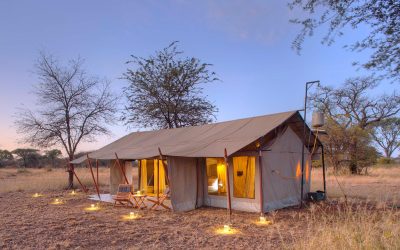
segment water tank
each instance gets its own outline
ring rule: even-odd
[[[312,117],[312,127],[317,128],[322,127],[324,124],[324,114],[321,112],[313,112]]]

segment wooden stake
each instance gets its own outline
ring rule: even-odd
[[[119,159],[117,155],[117,153],[115,153],[116,159],[116,161],[124,177],[126,184],[129,184],[129,182],[126,176],[124,169],[120,163]]]
[[[98,185],[99,182],[99,166],[98,159],[96,159],[96,173],[97,177],[96,175],[96,181]]]
[[[78,181],[78,182],[81,186],[84,192],[86,193],[88,192],[88,188],[83,184],[82,183],[74,170],[74,168],[71,168],[71,170],[75,176]]]
[[[228,209],[229,221],[231,221],[231,216],[232,212],[231,207],[230,187],[229,174],[229,164],[228,160],[227,151],[225,147],[224,153],[224,157],[226,169],[227,185],[227,205]]]
[[[94,184],[95,184],[95,187],[99,198],[101,201],[101,199],[98,186],[96,181],[95,178],[92,167],[90,159],[87,153],[87,161],[90,169]]]

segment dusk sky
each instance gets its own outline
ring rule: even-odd
[[[27,145],[19,144],[13,121],[18,107],[29,107],[34,109],[37,104],[31,88],[37,83],[37,77],[34,73],[34,66],[38,53],[42,50],[52,54],[64,62],[79,56],[85,59],[85,67],[91,74],[110,79],[114,93],[120,94],[127,81],[119,79],[128,67],[125,63],[132,54],[145,57],[165,47],[173,41],[178,40],[180,49],[188,56],[193,56],[213,65],[212,69],[216,72],[221,81],[205,85],[206,93],[219,109],[216,121],[222,121],[291,110],[302,109],[303,103],[305,81],[320,80],[323,85],[337,86],[343,83],[346,78],[365,75],[365,72],[352,66],[352,61],[368,59],[368,52],[354,53],[344,49],[343,45],[348,44],[363,36],[366,30],[346,30],[345,36],[329,47],[320,43],[324,31],[306,40],[301,56],[291,49],[291,43],[301,27],[289,23],[289,19],[302,13],[289,11],[286,2],[281,0],[259,1],[98,1],[48,1],[0,1],[0,149],[10,150]],[[98,142],[82,144],[78,151],[96,149],[130,132],[122,123],[111,128],[113,135],[109,137],[99,137]],[[383,82],[376,94],[394,89],[395,85]]]

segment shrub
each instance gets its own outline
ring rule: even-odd
[[[382,157],[378,159],[378,164],[386,165],[389,164],[393,164],[395,163],[393,159],[385,157]]]

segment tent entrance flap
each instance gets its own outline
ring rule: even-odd
[[[168,186],[168,182],[166,173],[163,164],[164,164],[162,160],[154,159],[145,159],[140,161],[140,181],[139,179],[140,186],[140,190],[148,195],[153,196],[158,194],[156,193],[162,194]]]

